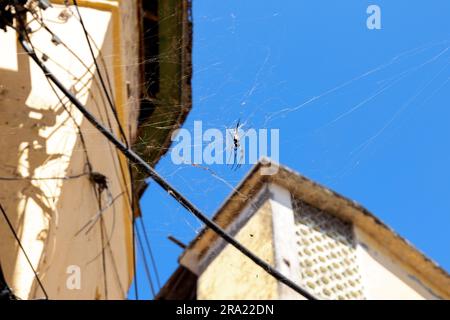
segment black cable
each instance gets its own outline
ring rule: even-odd
[[[102,266],[103,274],[104,286],[105,298],[107,301],[108,297],[108,289],[107,274],[106,259],[106,255],[105,250],[106,246],[104,243],[105,237],[104,233],[105,231],[103,227],[103,223],[102,225],[103,219],[102,215],[100,218],[100,225],[99,223],[100,229],[100,233],[102,249],[101,251],[102,261]]]
[[[27,254],[17,234],[2,205],[0,203],[0,210],[2,213],[13,235],[17,242],[27,261],[30,267],[34,274],[36,280],[45,296],[46,300],[48,300],[48,295],[42,283]]]
[[[133,254],[133,269],[134,275],[133,273],[134,283],[135,299],[138,300],[139,300],[138,289],[138,283],[136,263],[136,242],[135,223],[135,218],[133,212],[132,213],[132,238],[133,244],[132,248]]]
[[[106,258],[105,252],[104,235],[104,230],[102,222],[103,222],[103,217],[104,216],[100,215],[100,225],[99,223],[100,230],[101,244],[102,248],[101,252],[102,260],[102,266],[103,276],[104,288],[105,298],[107,301],[108,297],[108,290],[107,279]],[[102,205],[101,201],[102,193],[103,192],[102,187],[98,186],[97,190],[95,193],[97,198],[99,211],[102,211]]]
[[[133,260],[133,276],[135,296],[135,300],[139,300],[138,291],[138,282],[136,264],[136,250],[135,245],[136,247],[135,230],[135,222],[136,220],[134,212],[134,207],[135,203],[134,201],[134,197],[129,194],[128,192],[128,188],[126,188],[126,181],[124,173],[122,169],[122,166],[120,166],[122,175],[127,193],[127,197],[129,202],[131,215],[132,225],[132,238],[133,244],[132,242]],[[129,161],[127,164],[131,182],[132,195],[133,193],[133,183],[132,169]]]
[[[151,292],[154,299],[156,294],[153,282],[147,260],[145,254],[143,245],[138,228],[137,229],[138,226],[136,224],[136,233],[138,241],[138,246],[140,249],[144,264],[144,267],[148,282],[149,282]]]
[[[20,42],[23,48],[42,70],[46,76],[55,84],[80,111],[93,126],[97,129],[133,163],[141,167],[149,176],[152,179],[165,190],[178,202],[201,221],[208,227],[263,269],[269,274],[298,293],[311,300],[317,299],[307,291],[300,287],[266,262],[262,260],[236,240],[228,233],[213,221],[206,216],[179,192],[166,181],[147,163],[137,154],[118,139],[95,118],[85,107],[57,78],[40,60],[25,40],[20,34]]]
[[[159,289],[161,289],[161,284],[159,274],[157,268],[156,261],[155,261],[152,249],[150,245],[150,242],[143,222],[143,218],[142,217],[139,219],[144,235],[144,239],[148,249],[150,255],[150,259],[154,270],[155,272],[155,276],[157,284]]]
[[[124,140],[127,147],[128,147],[128,141],[119,120],[116,107],[106,87],[106,85],[102,75],[101,70],[98,63],[93,50],[89,37],[89,35],[85,26],[76,0],[72,0],[76,9],[79,19],[81,25],[86,38],[91,55],[97,70],[100,82],[105,93],[109,104],[111,107],[115,119],[119,125],[120,134]],[[106,65],[105,68],[106,71]],[[112,96],[112,91],[111,94]]]

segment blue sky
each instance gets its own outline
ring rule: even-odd
[[[326,0],[306,1],[300,0],[273,1],[239,0],[219,1],[193,0],[194,35],[193,58],[193,108],[183,128],[192,130],[194,121],[201,120],[204,128],[231,129],[239,119],[245,124],[244,129],[280,129],[280,162],[342,194],[359,202],[446,269],[450,271],[450,151],[448,147],[450,110],[448,104],[450,100],[450,21],[448,17],[450,2],[446,0],[414,1],[342,1]],[[151,181],[140,203],[162,284],[175,269],[181,250],[166,239],[170,233],[187,244],[202,225]],[[188,165],[174,165],[169,154],[158,163],[157,170],[207,214],[212,215],[231,191],[229,186],[206,170]],[[234,171],[227,165],[211,165],[210,169],[234,187],[249,169],[249,164]],[[367,7],[373,3],[381,7],[381,30],[370,30],[366,27]],[[140,298],[151,298],[140,256],[138,276]]]

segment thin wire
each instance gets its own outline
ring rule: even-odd
[[[134,286],[135,296],[135,300],[139,300],[138,291],[138,279],[136,267],[136,253],[135,224],[136,218],[135,220],[134,207],[134,197],[130,196],[129,192],[128,194],[128,189],[126,189],[127,193],[127,197],[129,201],[131,215],[132,225],[132,240],[133,262],[133,276]],[[131,166],[129,162],[128,163],[128,169],[131,181],[133,179]],[[125,178],[124,173],[121,166],[120,165],[121,169],[122,176],[125,183]],[[133,182],[131,185],[132,193],[133,191]]]
[[[101,223],[99,224],[101,241],[102,250],[101,251],[102,261],[102,265],[103,275],[104,285],[105,299],[108,299],[108,292],[107,277],[106,260],[104,239],[103,218],[102,214],[101,216],[100,214],[100,221]],[[102,205],[101,200],[102,190],[99,186],[96,193],[95,192],[98,202],[98,207],[101,212],[102,209]]]
[[[0,176],[0,181],[14,181],[29,180],[34,181],[53,180],[67,180],[76,179],[87,175],[90,173],[84,173],[80,174],[71,176],[55,177],[8,177]]]
[[[101,254],[102,258],[102,265],[103,273],[104,285],[105,295],[105,299],[108,299],[108,288],[107,277],[106,258],[106,254],[105,252],[106,246],[104,242],[105,240],[105,234],[104,236],[105,231],[103,227],[104,226],[103,222],[103,218],[104,217],[100,216],[100,221],[101,223],[99,224],[101,240],[102,248]]]
[[[113,252],[109,243],[110,239],[108,239],[107,250],[108,248],[109,255],[111,259],[112,266],[114,267],[114,273],[121,292],[124,294],[124,298],[126,296],[127,292],[125,291],[120,279],[119,272],[118,272],[116,260],[115,260]],[[102,224],[104,229],[106,230],[106,227],[103,219],[101,222]]]
[[[132,248],[133,254],[133,265],[134,279],[135,299],[138,300],[139,300],[138,289],[138,281],[137,283],[138,278],[136,270],[136,242],[135,223],[135,218],[133,213],[132,222],[132,236],[133,244]]]
[[[146,243],[149,253],[151,262],[155,273],[155,277],[157,282],[158,288],[161,289],[161,284],[156,262],[154,258],[153,252],[151,248],[150,243],[143,221],[142,217],[139,219],[141,227],[143,231],[145,243]]]
[[[101,216],[103,216],[104,212],[115,204],[116,200],[120,198],[124,193],[125,192],[121,192],[109,201],[109,203],[103,208],[99,209],[99,211],[88,220],[75,234],[74,237],[78,236],[82,231],[86,230],[84,234],[88,234],[92,229],[95,225]]]
[[[148,280],[153,298],[155,297],[156,293],[154,287],[153,280],[152,280],[150,271],[147,260],[145,254],[144,250],[143,245],[139,231],[136,224],[136,231],[138,242],[138,247],[140,248],[141,254],[143,259],[145,272],[147,276],[147,280]]]
[[[163,178],[146,162],[138,155],[126,145],[118,139],[93,116],[86,108],[58,79],[40,60],[30,46],[20,34],[20,43],[24,49],[37,64],[48,78],[58,87],[96,129],[100,131],[113,145],[121,151],[123,155],[129,159],[129,161],[141,167],[149,176],[152,179],[165,190],[178,202],[201,221],[226,241],[233,246],[272,276],[306,298],[313,300],[317,299],[306,290],[300,287],[266,262],[261,259],[235,239],[227,232],[204,214],[194,205]]]
[[[100,82],[105,93],[109,104],[111,107],[112,111],[117,123],[120,123],[117,112],[117,109],[106,87],[106,85],[102,75],[102,73],[96,58],[90,41],[89,36],[82,17],[76,0],[73,0],[74,5],[78,14],[80,23],[82,27],[91,55],[97,70],[98,70],[98,74]],[[128,146],[128,141],[124,132],[123,127],[119,126],[120,133],[126,145]],[[105,68],[106,71],[106,65]],[[112,96],[112,91],[111,94]]]
[[[11,231],[17,242],[27,261],[30,267],[34,274],[36,280],[45,296],[46,300],[48,300],[48,295],[42,283],[27,254],[16,232],[3,207],[0,202],[0,209]]]

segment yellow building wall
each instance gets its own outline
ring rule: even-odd
[[[0,134],[0,200],[14,226],[29,257],[51,299],[121,299],[125,297],[132,278],[132,215],[128,198],[130,191],[130,179],[126,163],[111,144],[72,106],[63,98],[64,105],[60,102],[37,65],[26,56],[17,44],[15,32],[10,29],[6,33],[0,32]],[[101,68],[107,68],[119,116],[130,141],[136,129],[141,75],[139,65],[139,36],[138,1],[84,1],[78,1],[85,25],[94,43],[94,50]],[[64,23],[58,17],[65,8],[53,0],[54,8],[44,11],[44,21],[67,46],[89,67],[90,71],[62,45],[54,45],[48,32],[31,23],[32,29],[37,29],[30,37],[40,58],[44,53],[48,58],[46,65],[86,106],[92,113],[119,136],[118,126],[102,92],[85,37],[72,6],[73,15]],[[34,275],[5,221],[0,216],[0,261],[8,282],[20,298],[42,298],[43,294],[36,282]],[[103,226],[100,218],[88,233],[85,229],[77,234],[83,226],[100,212],[94,185],[89,179],[85,151],[80,139],[77,126],[81,129],[85,140],[87,154],[93,170],[108,177],[108,189],[101,198]],[[74,288],[67,283],[72,279],[74,267],[79,268],[80,287]]]
[[[198,300],[215,299],[278,299],[278,285],[277,281],[258,266],[252,261],[230,245],[227,245],[212,262],[207,267],[200,276],[198,280],[197,295]],[[272,210],[270,202],[266,201],[260,208],[245,224],[234,237],[242,244],[261,258],[272,265],[275,265],[273,239],[272,216]]]

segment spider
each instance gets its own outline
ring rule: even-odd
[[[227,163],[230,163],[231,158],[233,155],[233,162],[231,162],[231,169],[235,171],[241,167],[243,158],[244,158],[244,151],[240,143],[241,135],[240,137],[239,130],[245,125],[240,123],[240,119],[238,119],[236,126],[233,130],[232,133],[228,131],[230,134],[232,139],[233,145],[232,144],[233,151],[230,155],[230,156]],[[240,149],[240,155],[238,160],[238,152]]]

